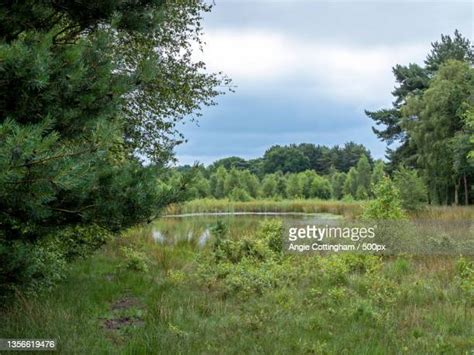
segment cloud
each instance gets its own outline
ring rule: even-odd
[[[398,63],[421,62],[429,49],[429,43],[417,44],[402,44],[394,46],[378,46],[344,45],[304,40],[278,32],[247,28],[239,30],[215,29],[207,33],[204,38],[206,44],[200,56],[207,64],[210,70],[221,70],[230,76],[238,86],[252,87],[261,89],[270,86],[279,86],[284,87],[292,83],[299,83],[302,94],[334,100],[364,105],[386,103],[394,84],[391,68]]]

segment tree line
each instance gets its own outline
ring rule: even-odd
[[[238,201],[248,201],[254,199],[305,199],[364,200],[374,198],[375,187],[386,177],[384,161],[378,160],[372,163],[367,154],[362,154],[358,160],[346,172],[337,170],[333,165],[323,173],[310,169],[303,170],[298,172],[285,172],[280,169],[267,174],[255,174],[246,165],[242,164],[245,160],[233,157],[220,160],[207,167],[199,165],[192,168],[188,166],[175,168],[170,173],[168,179],[171,184],[176,185],[188,174],[192,171],[193,177],[187,188],[187,198],[194,199],[203,198],[228,199]],[[417,209],[427,201],[427,190],[422,179],[415,170],[402,167],[393,173],[394,186],[399,189],[405,209],[412,210]],[[295,149],[295,145],[282,148]]]
[[[453,36],[442,35],[441,40],[432,43],[432,48],[423,65],[413,64],[394,66],[393,71],[397,85],[392,93],[394,99],[392,107],[365,113],[377,123],[373,130],[377,137],[391,145],[395,143],[396,147],[387,149],[388,170],[392,171],[403,165],[418,170],[427,186],[429,201],[436,204],[471,204],[474,199],[474,161],[473,157],[474,143],[473,135],[474,97],[474,53],[472,43],[456,30]]]

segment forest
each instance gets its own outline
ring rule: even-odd
[[[204,18],[212,15],[212,5],[200,1],[178,2],[159,0],[39,1],[7,1],[0,5],[0,296],[0,339],[54,339],[59,353],[306,353],[329,354],[431,353],[468,354],[473,350],[474,238],[474,48],[468,37],[456,30],[432,43],[423,64],[402,63],[392,67],[395,83],[392,106],[364,112],[373,122],[373,134],[388,146],[385,159],[375,159],[369,149],[355,141],[329,146],[314,141],[269,146],[262,156],[248,160],[232,155],[209,164],[179,165],[174,150],[187,142],[180,125],[206,119],[205,109],[218,104],[218,97],[240,94],[224,72],[213,72],[192,54],[204,46]],[[281,248],[285,223],[321,223],[327,219],[341,223],[401,223],[383,230],[383,237],[395,244],[409,239],[431,250],[444,250],[440,255],[420,251],[396,254],[365,253],[290,255]],[[414,229],[436,221],[443,224]]]

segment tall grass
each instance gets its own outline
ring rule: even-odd
[[[413,217],[418,219],[448,221],[474,221],[474,206],[427,206],[419,211],[413,213]]]
[[[197,199],[181,204],[174,204],[168,207],[165,213],[169,215],[191,213],[242,212],[289,212],[312,213],[329,213],[341,215],[351,219],[360,216],[366,201],[353,201],[306,199],[278,200],[264,199],[247,201],[243,202],[226,199]],[[417,211],[409,212],[410,216],[414,219],[452,221],[474,221],[474,206],[437,206],[427,205]]]
[[[182,204],[170,206],[166,211],[166,214],[201,213],[210,212],[288,212],[311,213],[329,213],[342,215],[348,218],[353,218],[359,215],[362,211],[363,202],[349,202],[329,200],[306,199],[284,200],[267,200],[269,199],[247,201],[245,202],[233,201],[226,199],[198,199]]]
[[[93,257],[73,264],[68,278],[57,288],[35,298],[19,297],[19,303],[1,312],[0,333],[3,338],[56,338],[59,354],[134,354],[161,353],[166,354],[281,353],[350,354],[468,354],[472,349],[472,300],[468,299],[469,285],[459,276],[457,259],[452,257],[435,257],[345,258],[340,255],[322,258],[317,256],[286,257],[279,262],[264,260],[253,265],[244,260],[221,272],[214,270],[216,266],[183,244],[173,248],[152,243],[147,227],[140,227],[108,245]],[[122,247],[132,248],[145,254],[150,267],[148,272],[139,272],[123,268]],[[263,284],[263,291],[242,298],[242,292]],[[115,330],[106,326],[118,320],[130,322]],[[220,292],[224,280],[234,293]],[[129,307],[117,308],[124,299],[129,301]],[[204,281],[200,279],[201,269],[209,276]]]

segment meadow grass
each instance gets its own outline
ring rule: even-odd
[[[361,214],[364,202],[355,201],[351,202],[332,200],[306,199],[278,200],[262,199],[247,201],[233,201],[226,199],[197,199],[181,204],[177,204],[169,206],[165,213],[170,214],[195,213],[216,212],[288,212],[311,213],[330,213],[344,216],[348,218],[352,218]]]
[[[320,256],[315,255],[295,256],[276,254],[261,244],[262,232],[258,230],[253,236],[242,236],[245,242],[235,241],[228,249],[233,254],[236,248],[249,254],[237,260],[216,261],[216,251],[209,246],[202,251],[184,243],[171,247],[153,243],[148,225],[132,230],[107,245],[90,258],[73,263],[67,278],[56,288],[33,298],[18,294],[18,302],[1,312],[0,334],[2,338],[56,338],[60,353],[129,354],[162,353],[166,354],[227,353],[233,354],[252,353],[380,354],[442,354],[470,354],[473,348],[473,279],[472,260],[455,257],[413,257],[409,256],[387,257],[346,255]],[[124,255],[124,249],[137,251],[133,257]]]

